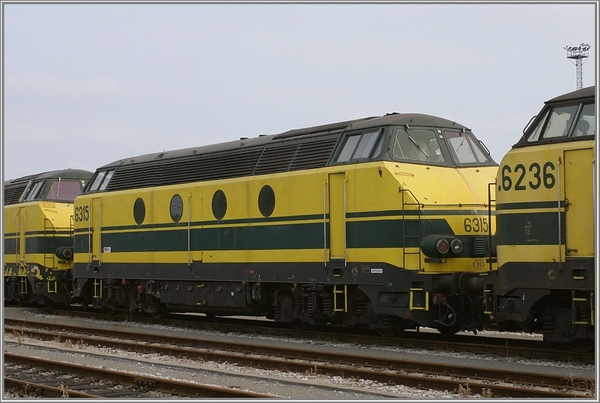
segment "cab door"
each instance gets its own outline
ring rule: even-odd
[[[27,226],[26,228],[27,212],[26,214],[27,209],[23,207],[19,207],[16,218],[16,234],[15,245],[16,249],[15,254],[15,263],[17,268],[21,262],[26,263],[26,234]]]
[[[102,200],[99,198],[93,198],[90,215],[90,262],[89,262],[93,269],[96,270],[101,266],[101,236],[102,214]]]
[[[591,148],[576,150],[569,150],[564,152],[565,168],[565,198],[568,202],[566,210],[566,255],[570,257],[585,256],[593,256],[594,241],[594,227],[593,190],[594,186],[593,179],[593,162],[594,156]]]
[[[346,258],[346,177],[344,172],[329,174],[329,232],[330,248],[329,259],[330,263],[336,263],[345,266]]]
[[[201,190],[195,190],[188,194],[187,200],[184,200],[184,204],[182,222],[185,218],[187,222],[188,258],[188,266],[192,266],[194,262],[202,262],[203,258],[203,249],[201,233],[201,229],[198,227],[194,228],[196,223],[202,222],[202,212],[203,202]]]

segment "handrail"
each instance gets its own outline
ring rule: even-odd
[[[418,270],[422,270],[421,263],[421,250],[419,246],[417,246],[418,252],[413,252],[407,253],[406,239],[410,237],[406,235],[406,205],[416,205],[419,214],[417,214],[418,232],[417,236],[419,245],[422,237],[422,229],[420,224],[421,218],[421,207],[422,205],[415,196],[410,189],[400,188],[399,190],[402,195],[402,219],[403,241],[402,250],[403,248],[403,267],[406,268],[406,254],[418,254]],[[408,203],[407,204],[405,195],[407,191],[416,202]]]
[[[323,209],[324,207],[323,214],[323,231],[324,253],[324,267],[327,267],[327,221],[326,217],[327,211],[326,211],[327,189],[327,182],[323,182]]]
[[[492,199],[492,194],[491,189],[496,187],[496,182],[492,183],[488,183],[488,219],[489,225],[488,229],[489,229],[488,235],[489,247],[489,271],[491,272],[493,269],[493,249],[492,240],[493,242],[492,233],[492,204],[496,202],[496,199]]]
[[[561,161],[561,157],[559,157],[557,167],[558,171],[557,180],[557,200],[558,222],[558,265],[559,273],[561,273],[562,267],[562,248],[561,246],[562,242],[562,238],[561,231],[562,233],[561,220]]]
[[[188,196],[188,201],[187,218],[187,242],[188,262],[188,268],[191,267],[191,213],[191,192]]]

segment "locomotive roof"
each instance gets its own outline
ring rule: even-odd
[[[21,196],[26,189],[30,181],[50,179],[67,179],[86,180],[90,179],[93,173],[89,171],[77,169],[65,169],[63,170],[55,170],[29,175],[6,181],[3,183],[4,191],[4,205],[14,204],[19,202]]]
[[[545,102],[547,104],[559,102],[576,100],[581,99],[595,97],[595,86],[592,86],[584,88],[564,94],[551,99]]]
[[[574,141],[585,140],[587,136],[567,137],[568,131],[562,136],[554,136],[547,138],[543,137],[543,136],[534,141],[530,141],[529,138],[538,127],[540,119],[545,119],[544,111],[553,108],[558,104],[569,103],[588,103],[595,99],[595,86],[591,86],[557,96],[545,102],[543,107],[539,113],[531,119],[525,128],[523,134],[517,143],[512,146],[515,147],[523,147],[534,146],[541,143],[553,143],[567,141]]]
[[[93,174],[92,172],[84,170],[76,169],[64,169],[62,170],[56,170],[39,173],[25,176],[5,181],[4,183],[4,187],[21,184],[22,183],[27,183],[32,180],[45,179],[63,178],[67,179],[89,179]]]
[[[374,127],[401,125],[418,126],[427,126],[471,130],[458,123],[432,115],[412,113],[390,113],[382,116],[369,117],[291,130],[277,134],[267,135],[261,135],[251,138],[241,138],[237,140],[201,146],[147,154],[121,159],[100,167],[99,169],[160,160],[165,161],[174,158],[205,154],[266,145],[270,143],[277,143],[287,139],[302,136],[306,138],[338,133],[348,130],[357,130]]]

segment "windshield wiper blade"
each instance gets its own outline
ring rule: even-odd
[[[409,132],[409,128],[408,124],[405,124],[405,125],[407,132],[408,137],[411,142],[428,158],[429,158],[429,154],[418,144],[410,134]]]

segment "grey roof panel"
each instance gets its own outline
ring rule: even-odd
[[[584,88],[564,94],[551,99],[545,102],[546,104],[567,101],[576,100],[586,98],[594,97],[595,93],[595,86],[592,86]]]
[[[468,128],[456,122],[430,115],[413,113],[402,114],[398,113],[391,113],[378,117],[370,117],[304,128],[290,130],[282,133],[271,135],[262,135],[258,137],[240,139],[221,143],[189,148],[146,154],[118,160],[100,167],[101,169],[139,163],[189,157],[202,154],[209,154],[267,145],[279,141],[283,141],[290,138],[303,136],[307,137],[338,133],[345,130],[358,130],[368,127],[376,126],[399,125],[430,126],[461,129]]]

